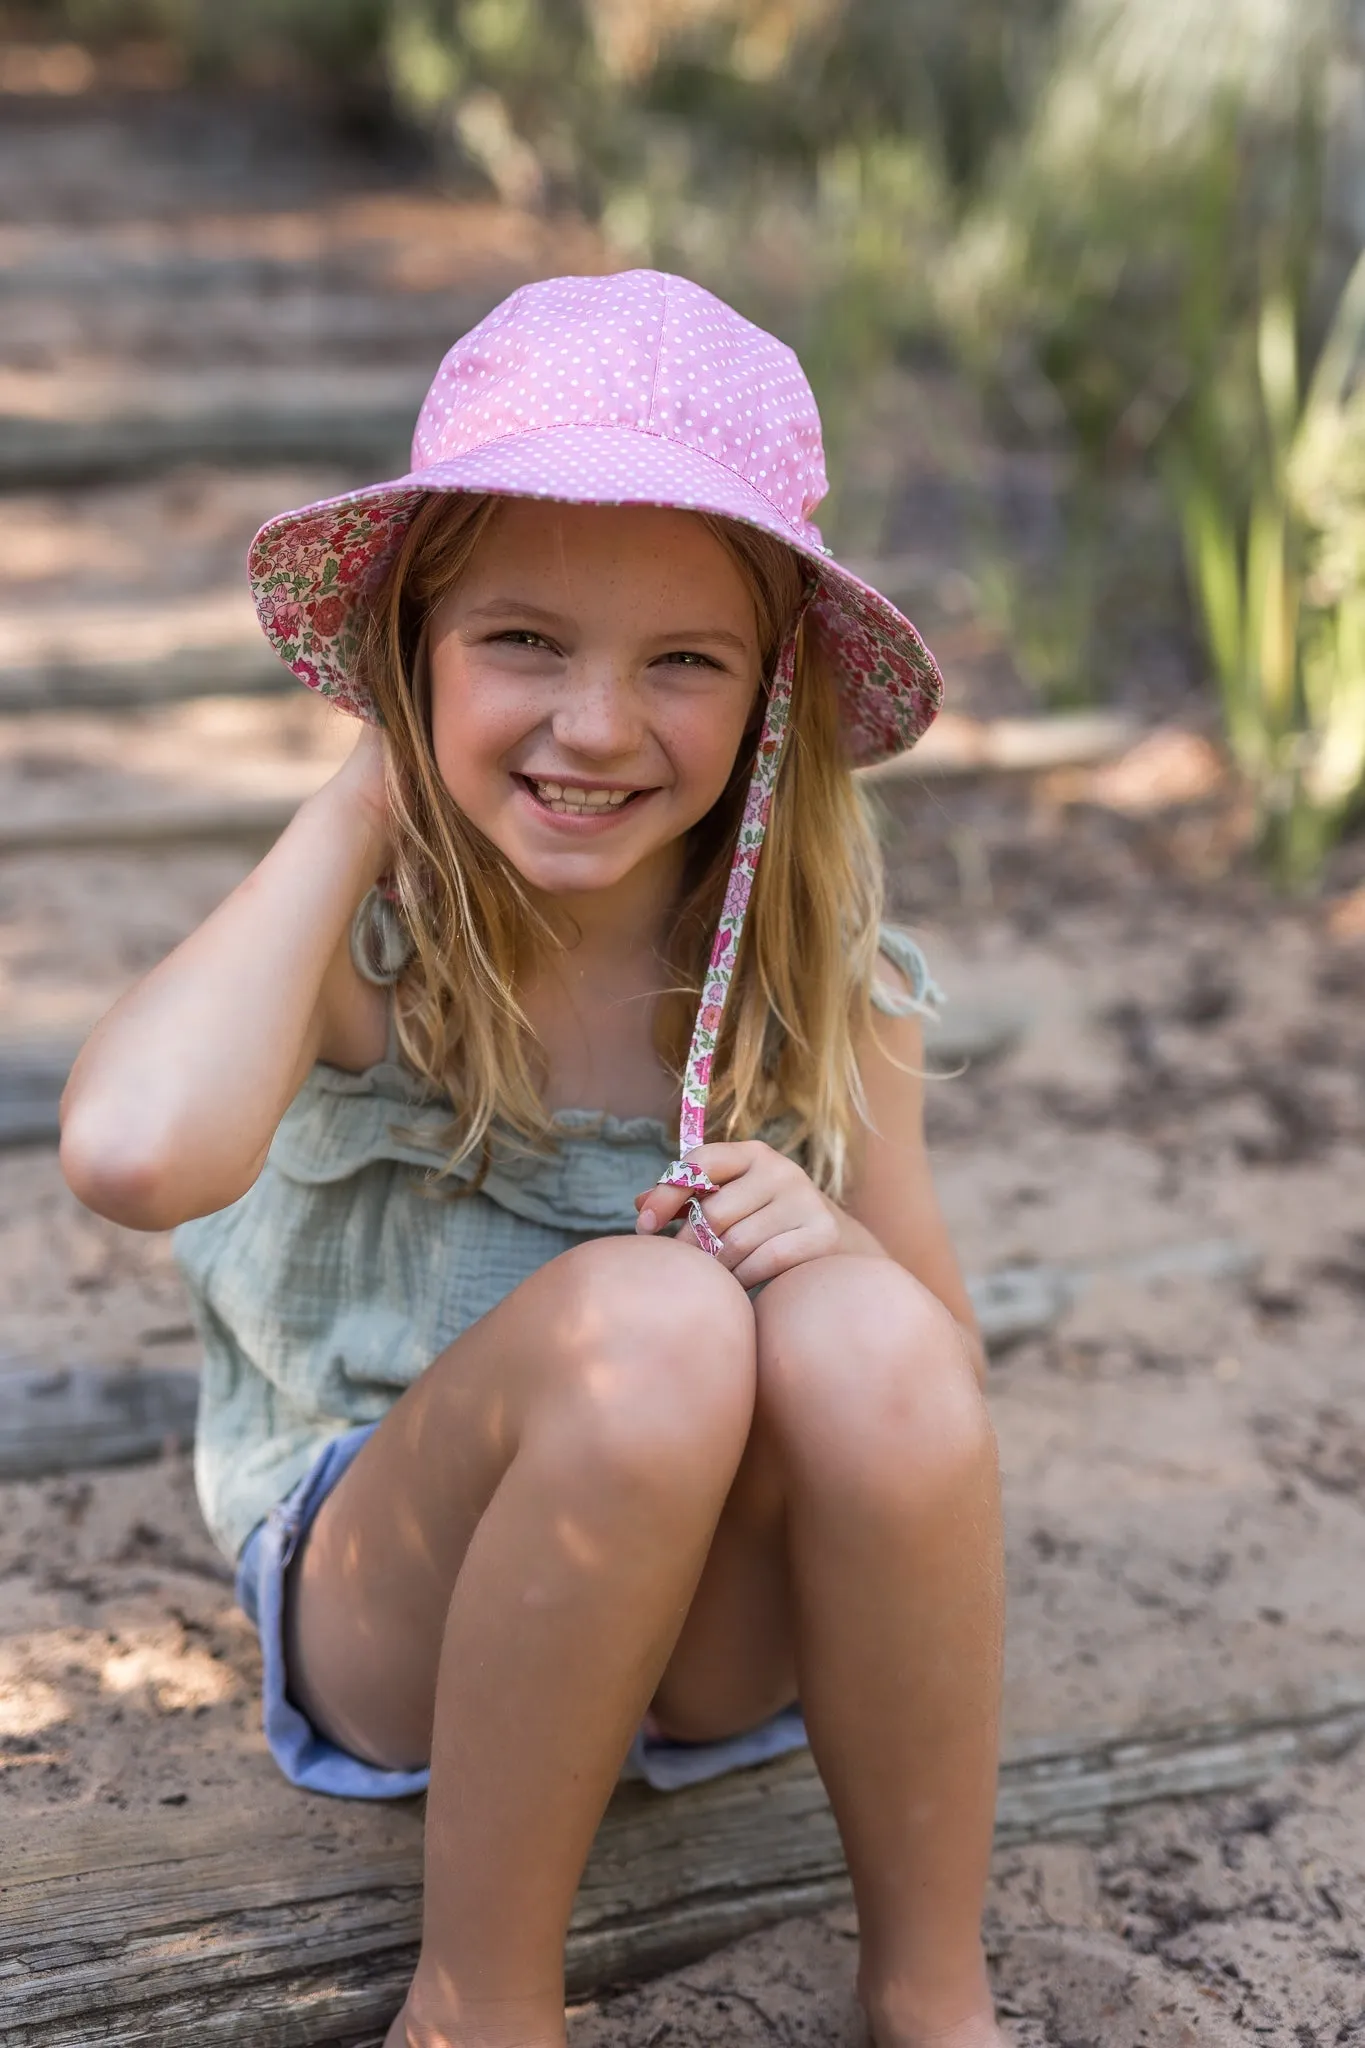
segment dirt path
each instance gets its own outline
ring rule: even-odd
[[[1286,909],[1226,859],[1237,823],[1224,800],[1117,810],[1112,777],[890,790],[886,831],[897,908],[918,930],[951,994],[1030,1010],[1030,1032],[1009,1058],[931,1089],[930,1131],[946,1212],[970,1269],[1060,1260],[1105,1269],[1052,1333],[996,1360],[990,1382],[1008,1489],[1011,1624],[1006,1738],[1013,1745],[1223,1712],[1292,1713],[1365,1692],[1365,1408],[1357,1334],[1365,1279],[1365,981],[1364,848],[1342,854],[1327,905]],[[324,145],[279,154],[273,182],[236,146],[247,112],[200,142],[177,205],[166,202],[166,160],[185,117],[162,107],[138,141],[125,111],[22,116],[27,151],[0,137],[0,263],[24,278],[24,318],[7,330],[0,399],[40,372],[120,363],[147,345],[153,313],[180,367],[211,368],[225,329],[203,316],[206,251],[231,304],[256,291],[262,359],[309,349],[338,308],[362,357],[397,279],[406,294],[397,330],[416,370],[442,317],[556,257],[541,228],[451,206]],[[1287,1771],[1253,1796],[1160,1806],[1116,1823],[1105,1840],[1014,1849],[997,1858],[989,1920],[998,1986],[1027,2048],[1176,2043],[1365,2041],[1365,1763],[1350,1755]],[[147,1468],[0,1487],[0,1814],[12,1825],[50,1808],[221,1805],[278,1794],[256,1723],[257,1649],[197,1515],[188,1460],[174,1454]],[[62,631],[65,648],[163,624],[173,606],[221,605],[223,643],[251,630],[235,569],[254,523],[279,504],[353,479],[326,463],[235,472],[192,465],[164,478],[0,495],[0,653]],[[120,989],[179,939],[247,868],[247,848],[32,856],[0,860],[0,1038],[78,1037]],[[17,818],[159,797],[302,791],[339,756],[345,726],[293,696],[122,712],[0,717],[0,810]],[[45,1147],[0,1153],[0,1370],[22,1364],[192,1364],[186,1305],[163,1238],[124,1234],[77,1208]],[[839,2042],[848,2022],[853,1925],[839,1912],[770,1931],[669,1980],[580,2009],[574,2048]],[[1254,1255],[1251,1275],[1141,1281],[1121,1269],[1138,1254],[1231,1239]],[[98,338],[71,276],[115,263],[147,275]],[[999,702],[998,650],[964,624],[957,644],[959,701]]]

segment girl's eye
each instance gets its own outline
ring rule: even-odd
[[[719,665],[709,657],[692,650],[675,650],[661,657],[662,661],[670,665],[678,665],[716,669]]]
[[[528,629],[511,629],[492,636],[495,643],[529,647],[549,648],[553,651],[551,643],[542,636]]]

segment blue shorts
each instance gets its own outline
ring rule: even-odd
[[[364,1762],[320,1735],[289,1698],[284,1639],[284,1599],[287,1572],[301,1541],[325,1498],[340,1480],[377,1425],[369,1424],[348,1431],[329,1442],[301,1481],[250,1534],[239,1555],[235,1596],[259,1633],[263,1659],[263,1725],[270,1751],[289,1782],[311,1791],[356,1798],[401,1798],[425,1791],[429,1770],[391,1770]],[[714,1742],[684,1743],[638,1730],[621,1773],[623,1778],[642,1779],[657,1790],[672,1790],[771,1759],[805,1745],[807,1738],[799,1706],[793,1704],[754,1729]]]

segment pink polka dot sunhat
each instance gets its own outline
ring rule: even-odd
[[[363,604],[384,575],[424,494],[431,491],[490,493],[597,504],[654,504],[707,511],[754,525],[788,544],[811,568],[814,588],[806,625],[821,634],[840,680],[843,725],[854,764],[875,763],[913,744],[934,717],[943,694],[939,670],[913,625],[886,599],[832,560],[811,515],[827,491],[819,417],[809,386],[793,351],[700,287],[681,277],[639,270],[605,276],[567,277],[531,284],[515,292],[453,346],[441,365],[417,419],[408,474],[270,519],[251,546],[248,568],[261,625],[287,665],[305,683],[358,717],[374,715],[353,674]]]
[[[376,716],[354,669],[364,611],[425,495],[433,491],[532,497],[586,504],[643,504],[708,512],[753,525],[789,545],[808,567],[803,627],[819,635],[838,680],[843,728],[852,764],[869,765],[910,747],[931,722],[943,697],[940,672],[914,627],[888,600],[832,560],[811,517],[827,490],[818,410],[793,352],[700,287],[677,276],[639,269],[610,276],[555,278],[519,289],[453,346],[443,361],[418,417],[407,475],[281,515],[264,525],[249,551],[249,575],[262,626],[285,662],[302,681],[359,718]],[[687,1154],[702,1143],[712,1063],[780,765],[796,662],[798,620],[778,653],[727,890],[683,1078],[678,1159],[663,1179],[693,1192],[688,1215],[701,1246],[721,1252],[697,1198],[715,1190]]]

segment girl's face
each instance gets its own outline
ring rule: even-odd
[[[429,635],[432,737],[437,767],[452,798],[535,889],[557,899],[610,890],[645,863],[657,867],[662,897],[675,881],[682,837],[710,810],[726,786],[760,688],[760,653],[753,602],[739,568],[698,517],[687,512],[645,507],[588,507],[510,498],[497,508],[460,580],[433,614]]]

